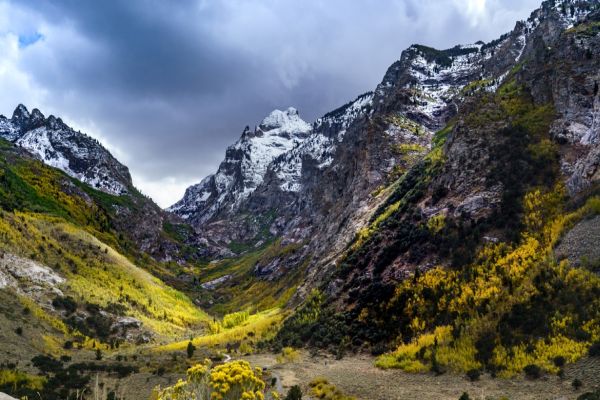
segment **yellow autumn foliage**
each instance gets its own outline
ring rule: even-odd
[[[526,307],[543,294],[553,301],[554,296],[586,296],[585,311],[557,305],[554,314],[547,315],[548,331],[543,338],[524,337],[511,344],[492,342],[491,362],[502,376],[511,376],[522,371],[526,366],[534,364],[549,372],[559,372],[554,360],[561,356],[568,362],[573,362],[585,355],[590,345],[600,339],[600,299],[592,294],[600,289],[600,278],[589,270],[571,267],[567,261],[558,262],[554,259],[553,248],[564,233],[586,216],[600,214],[600,198],[592,197],[579,209],[570,213],[563,213],[564,189],[559,185],[551,192],[533,190],[526,195],[524,201],[524,224],[526,228],[518,244],[495,243],[487,244],[479,250],[474,264],[461,271],[441,267],[433,268],[399,284],[393,298],[387,307],[393,310],[401,300],[403,315],[409,318],[408,326],[416,337],[409,343],[402,343],[393,352],[382,355],[376,361],[377,366],[383,368],[399,368],[409,372],[423,372],[435,364],[457,371],[466,371],[483,367],[477,348],[477,340],[488,333],[496,336],[503,316],[509,315],[516,306]],[[454,325],[432,326],[431,322],[442,312],[454,316]],[[552,295],[553,291],[566,289],[571,293]],[[586,335],[574,335],[574,328]],[[432,222],[430,229],[438,225]]]
[[[203,362],[188,369],[186,380],[179,380],[175,385],[163,389],[159,387],[155,389],[154,399],[159,400],[265,400],[265,383],[262,379],[262,371],[259,367],[253,369],[248,362],[239,360],[230,362],[214,367],[208,359]],[[279,398],[271,392],[268,396],[273,399]]]

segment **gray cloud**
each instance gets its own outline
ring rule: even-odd
[[[398,59],[403,49],[416,42],[446,49],[458,43],[491,40],[513,27],[516,20],[525,18],[540,0],[358,0],[300,1],[290,0],[182,0],[178,1],[138,0],[119,1],[61,0],[50,2],[42,0],[0,1],[0,49],[6,56],[0,62],[0,92],[0,112],[7,114],[19,102],[59,115],[104,141],[131,170],[136,183],[164,206],[181,196],[186,185],[198,181],[217,167],[227,145],[238,138],[244,126],[257,124],[272,108],[297,107],[305,119],[310,121],[375,86],[391,63]],[[19,37],[29,45],[18,47]]]

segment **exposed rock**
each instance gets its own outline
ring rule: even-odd
[[[556,257],[560,259],[565,258],[569,260],[572,265],[578,266],[584,264],[600,266],[600,215],[593,218],[584,220],[575,225],[561,240],[555,251]]]
[[[233,276],[229,275],[225,275],[223,276],[215,279],[204,283],[200,286],[204,289],[208,290],[212,290],[214,289],[221,284],[229,280]]]
[[[131,329],[139,329],[141,326],[141,322],[133,317],[119,317],[111,326],[111,332],[124,332]]]
[[[9,288],[14,290],[18,293],[25,295],[32,298],[41,303],[47,303],[50,297],[63,294],[59,287],[65,282],[64,278],[50,268],[29,259],[24,258],[8,253],[3,253],[0,258],[0,289]]]

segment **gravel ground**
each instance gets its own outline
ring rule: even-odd
[[[325,377],[346,394],[354,396],[361,400],[457,400],[463,392],[467,392],[473,400],[501,399],[505,397],[511,400],[547,399],[554,400],[568,400],[575,399],[587,389],[600,386],[600,360],[585,359],[566,369],[566,377],[562,380],[555,376],[547,376],[537,380],[530,380],[519,378],[509,380],[492,378],[486,375],[477,382],[471,382],[463,376],[449,373],[439,376],[428,374],[410,374],[397,370],[381,370],[373,366],[373,357],[362,355],[346,357],[341,360],[325,357],[311,357],[304,352],[301,359],[296,363],[277,364],[274,355],[255,355],[244,358],[254,364],[268,367],[274,375],[280,378],[285,389],[295,384],[301,385],[307,394],[307,383],[317,377]],[[585,387],[576,393],[570,384],[575,377],[583,381]]]
[[[575,265],[580,265],[583,259],[592,264],[597,264],[600,260],[600,215],[592,218],[583,220],[574,226],[562,239],[555,251],[556,256],[560,259],[564,258],[568,258],[571,263]]]

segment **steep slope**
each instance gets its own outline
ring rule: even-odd
[[[489,45],[481,45],[483,68],[482,79],[470,82],[455,97],[456,113],[434,137],[432,150],[389,187],[388,195],[335,264],[330,276],[315,280],[322,292],[313,294],[282,331],[278,343],[296,345],[310,341],[319,346],[366,347],[377,353],[396,342],[395,350],[381,358],[378,365],[414,371],[454,369],[460,371],[484,369],[507,376],[537,368],[558,373],[563,361],[573,361],[585,355],[589,347],[600,340],[598,305],[600,285],[590,247],[569,242],[570,253],[580,258],[557,259],[553,248],[572,227],[579,236],[583,225],[598,240],[594,223],[583,224],[582,219],[598,219],[598,92],[600,49],[598,2],[584,1],[547,1],[524,23],[518,23],[512,33]],[[439,53],[430,51],[437,63],[443,60]],[[506,69],[491,69],[493,65],[504,65]]]
[[[138,370],[137,366],[119,363],[90,364],[89,360],[100,360],[103,355],[120,346],[128,347],[158,340],[177,339],[206,329],[209,317],[193,303],[191,298],[167,285],[158,276],[174,280],[176,272],[171,265],[158,262],[135,246],[127,231],[121,231],[114,222],[110,207],[136,212],[136,202],[129,196],[115,196],[97,190],[42,162],[24,149],[0,138],[0,336],[2,364],[0,368],[0,390],[30,396],[38,392],[46,399],[73,398],[87,388],[94,370],[126,376]],[[72,368],[63,368],[63,363],[76,359]],[[44,376],[29,375],[24,372],[40,374]]]
[[[512,32],[491,43],[477,43],[440,51],[416,44],[403,52],[400,60],[391,66],[374,92],[366,94],[315,121],[311,130],[300,144],[270,161],[260,184],[224,216],[214,215],[207,219],[192,209],[171,209],[181,216],[187,217],[198,231],[237,252],[247,251],[279,237],[283,244],[293,243],[302,247],[291,256],[274,257],[267,263],[258,263],[253,274],[266,279],[277,279],[300,266],[309,263],[308,271],[311,282],[320,282],[334,267],[334,262],[360,228],[366,224],[371,215],[393,190],[391,185],[430,150],[433,133],[443,127],[456,113],[461,104],[476,90],[494,91],[515,65],[524,51],[527,33],[531,28],[525,23],[518,23]],[[201,185],[190,189],[191,194],[200,187],[210,187],[214,178],[209,176]],[[201,196],[197,193],[186,198],[209,196],[207,191]]]

